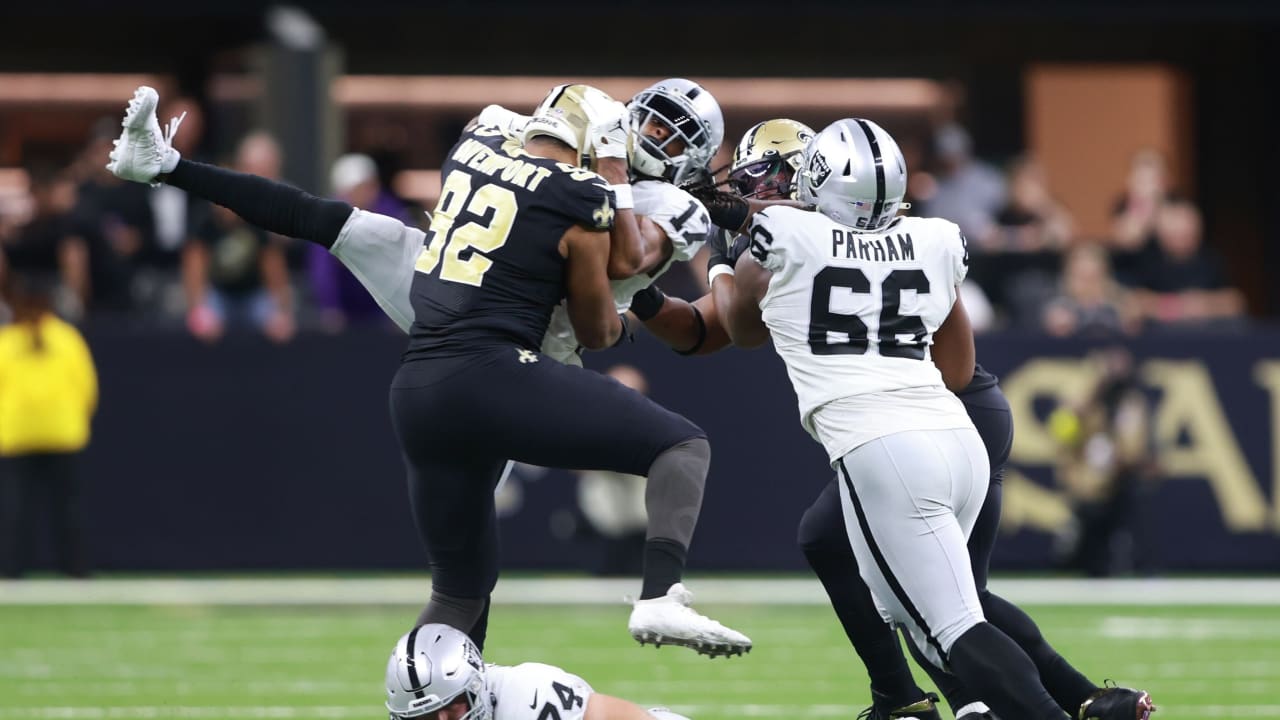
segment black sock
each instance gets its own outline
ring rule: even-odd
[[[483,616],[487,616],[489,598],[465,598],[452,596],[433,590],[429,601],[421,612],[417,619],[417,626],[432,623],[440,623],[470,633]],[[482,634],[480,642],[484,641]]]
[[[1017,644],[989,623],[982,622],[969,629],[950,647],[948,661],[954,674],[967,686],[977,693],[998,717],[1022,720],[1063,720],[1069,718],[1042,685],[1035,665]]]
[[[900,646],[896,633],[881,617],[868,588],[859,576],[856,561],[851,551],[834,551],[805,546],[804,553],[809,564],[822,583],[850,642],[866,667],[871,683],[871,689],[879,707],[889,710],[905,706],[923,699],[924,693],[915,682]]]
[[[910,652],[917,665],[926,671],[951,708],[953,712],[974,702],[978,702],[983,699],[975,692],[971,690],[954,675],[937,667],[922,654],[909,633],[903,633]]]
[[[1024,650],[1036,666],[1043,684],[1062,709],[1070,714],[1075,715],[1081,705],[1098,687],[1077,670],[1046,641],[1033,619],[1015,605],[985,590],[980,596],[984,614],[989,622],[1006,634]]]
[[[686,561],[687,549],[678,542],[662,538],[646,539],[644,553],[643,581],[640,599],[649,599],[664,596],[671,585],[681,581]]]
[[[468,635],[476,645],[478,650],[483,654],[487,631],[487,626],[489,617],[491,602],[491,597],[486,599],[483,610],[480,616],[473,625]]]

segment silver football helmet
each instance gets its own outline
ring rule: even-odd
[[[695,178],[708,168],[724,137],[724,123],[722,111],[714,97],[697,83],[683,78],[673,78],[658,82],[636,94],[628,105],[634,142],[631,158],[632,168],[640,175],[662,179],[678,185]],[[654,124],[664,129],[657,135],[650,129]]]
[[[873,231],[885,228],[896,216],[907,189],[907,172],[904,157],[895,140],[882,128],[872,121],[856,118],[838,120],[823,129],[807,146],[804,153],[799,185],[799,200],[816,204],[818,210],[831,219],[859,231]]]
[[[456,629],[442,624],[427,624],[418,627],[401,637],[390,657],[386,671],[387,708],[391,720],[402,720],[423,716],[449,705],[464,694],[469,703],[469,709],[461,720],[492,720],[492,708],[486,687],[485,668],[480,652],[467,635]]]

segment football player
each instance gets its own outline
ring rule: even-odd
[[[894,140],[873,122],[849,118],[829,126],[805,147],[800,176],[800,199],[817,203],[818,214],[781,207],[754,214],[749,230],[751,256],[736,263],[736,277],[720,272],[729,300],[716,308],[734,343],[753,347],[771,337],[785,362],[800,401],[803,425],[827,450],[838,477],[844,520],[858,569],[884,617],[906,628],[932,664],[947,667],[1005,717],[1062,718],[1068,715],[1044,687],[1035,664],[1015,642],[984,619],[970,564],[964,548],[987,491],[989,463],[977,432],[957,398],[946,390],[970,384],[975,366],[972,335],[956,289],[967,271],[967,247],[955,226],[942,220],[895,217],[905,191],[906,166]],[[1122,717],[1115,692],[1087,700],[1078,717]],[[1153,708],[1143,692],[1137,702],[1128,702],[1128,718],[1147,716]],[[934,334],[950,339],[927,363]]]
[[[487,625],[489,594],[497,580],[497,541],[492,492],[508,459],[555,467],[608,470],[646,476],[649,526],[641,599],[634,606],[628,629],[637,639],[688,646],[709,655],[740,654],[751,647],[749,638],[691,610],[691,595],[680,581],[701,502],[710,453],[704,432],[688,421],[600,374],[550,361],[539,350],[551,313],[563,300],[579,345],[606,348],[624,335],[625,320],[616,311],[607,276],[635,272],[643,249],[632,211],[627,172],[628,110],[592,87],[568,85],[555,88],[518,132],[497,112],[471,122],[445,162],[441,197],[427,233],[338,201],[322,200],[285,185],[181,159],[169,142],[181,119],[162,133],[154,113],[158,98],[151,88],[140,88],[130,105],[108,169],[122,178],[139,182],[163,181],[227,207],[265,229],[329,246],[402,326],[411,321],[409,347],[390,390],[393,419],[409,467],[411,504],[432,564],[432,597],[417,622],[442,622],[464,630],[482,647]],[[583,167],[594,157],[604,177]],[[619,218],[628,226],[608,234]]]
[[[1048,688],[1063,709],[1079,717],[1122,718],[1140,717],[1145,693],[1125,688],[1097,686],[1076,670],[1049,645],[1035,624],[1021,609],[987,590],[989,563],[999,525],[1003,471],[1011,449],[1013,429],[1010,409],[995,377],[976,364],[970,383],[955,391],[983,441],[991,466],[990,485],[967,545],[978,593],[986,619],[1016,640],[1032,658]],[[838,483],[832,480],[802,517],[798,537],[807,560],[824,586],[848,637],[864,662],[872,681],[873,706],[868,713],[870,719],[916,717],[926,720],[939,717],[931,699],[915,684],[894,632],[882,621],[866,586],[860,578],[841,512]],[[808,126],[790,119],[773,119],[752,126],[735,149],[727,183],[742,198],[768,200],[797,197],[796,177],[805,147],[814,134]],[[699,335],[697,324],[690,321],[682,300],[662,298],[654,289],[637,297],[632,309],[656,306],[656,312],[645,324],[674,348],[689,348]],[[981,699],[950,674],[929,663],[912,642],[909,648],[947,698],[958,720],[983,720],[991,717]],[[729,271],[745,244],[718,239],[711,269],[716,276]],[[706,337],[719,336],[720,326],[711,296],[694,301],[708,317]],[[935,354],[946,357],[949,337],[934,335]],[[717,341],[708,341],[702,351],[713,351],[722,345]]]
[[[485,663],[478,648],[466,635],[448,625],[428,624],[416,628],[399,639],[386,666],[386,707],[392,720],[689,720],[664,708],[644,709],[629,701],[595,692],[585,680],[558,667],[534,662],[505,666]]]

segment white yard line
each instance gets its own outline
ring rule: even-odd
[[[106,579],[84,580],[48,580],[0,581],[0,605],[73,605],[96,604],[195,605],[415,605],[424,602],[429,592],[429,580],[400,578],[375,579]],[[1036,579],[994,579],[991,588],[1014,603],[1033,605],[1280,605],[1280,579]],[[619,605],[639,591],[638,579],[551,578],[537,579],[502,579],[495,592],[496,605]],[[694,578],[688,583],[700,604],[826,605],[827,599],[816,579],[742,579]]]

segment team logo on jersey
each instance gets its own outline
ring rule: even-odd
[[[532,351],[524,349],[518,349],[518,359],[521,364],[530,364],[538,362],[539,359],[536,353]]]
[[[819,151],[815,151],[810,161],[808,175],[811,188],[815,190],[821,187],[826,181],[832,172],[830,167],[824,156]]]
[[[605,198],[601,207],[593,211],[592,218],[596,223],[598,227],[608,227],[612,225],[614,221],[615,213],[613,209],[610,205],[608,197]]]

